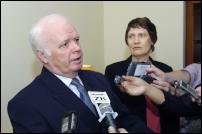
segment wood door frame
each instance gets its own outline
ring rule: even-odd
[[[200,1],[187,1],[186,4],[186,47],[185,52],[186,54],[185,65],[188,65],[194,62],[194,59],[193,61],[194,57],[194,14],[193,10],[194,4],[197,4],[202,2]]]

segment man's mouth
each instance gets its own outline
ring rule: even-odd
[[[81,62],[81,56],[72,60],[70,61],[75,62]]]

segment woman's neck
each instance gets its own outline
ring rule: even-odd
[[[149,56],[139,57],[132,56],[132,61],[135,62],[149,62]]]

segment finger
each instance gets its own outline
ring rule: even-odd
[[[129,85],[127,81],[125,81],[121,83],[122,88],[120,88],[122,92],[127,92],[131,87],[130,83]]]
[[[162,81],[154,80],[153,83],[157,85],[159,85],[163,87],[169,88],[170,86],[170,84],[166,82]]]
[[[110,126],[108,128],[108,132],[111,133],[116,133],[116,131],[114,127]]]
[[[169,88],[166,88],[162,86],[154,84],[150,84],[153,86],[161,90],[168,92],[169,90]]]
[[[128,133],[124,128],[120,128],[118,129],[119,133]]]
[[[194,102],[196,101],[195,98],[191,97],[193,98],[191,98],[193,103]]]
[[[152,84],[154,86],[162,89],[163,87],[163,90],[166,86],[165,87],[164,83],[154,80]]]
[[[119,89],[121,90],[119,91],[126,92],[126,88],[123,86],[122,85]]]
[[[129,76],[122,76],[124,80],[129,81],[135,81],[135,77]]]
[[[131,95],[135,94],[135,89],[134,91],[135,86],[129,85],[127,83],[123,83],[123,86],[122,91],[127,93],[127,94]]]
[[[122,85],[123,89],[122,87],[123,91],[126,91],[129,87],[129,86],[128,82],[124,81],[121,85]]]
[[[147,67],[147,72],[151,73],[151,71],[152,73],[155,69],[154,65],[151,65],[148,69]]]
[[[162,81],[162,78],[153,73],[151,74],[149,74],[149,75],[159,81]]]
[[[155,87],[159,89],[162,89],[162,87],[158,85],[152,83],[151,85],[150,83],[150,85]]]

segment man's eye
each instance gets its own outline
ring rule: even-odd
[[[73,39],[77,42],[79,42],[79,38],[77,38]]]
[[[67,42],[63,43],[65,44],[60,45],[60,48],[67,47],[68,47],[69,43]]]
[[[68,42],[67,42],[62,45],[65,47],[69,46],[68,45]]]

